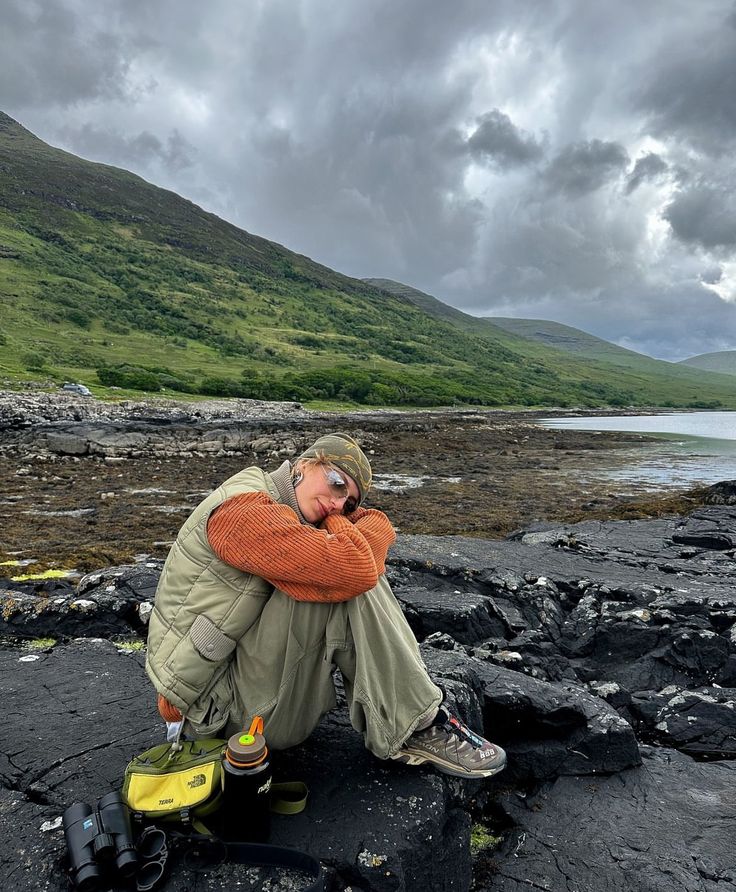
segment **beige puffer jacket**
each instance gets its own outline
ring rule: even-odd
[[[247,468],[228,479],[199,504],[181,529],[164,565],[158,585],[149,627],[146,670],[157,691],[185,714],[192,705],[212,688],[226,670],[238,641],[258,618],[273,588],[266,580],[239,570],[218,558],[208,543],[206,528],[209,517],[218,506],[231,497],[248,492],[265,492],[277,501],[291,501],[281,494],[289,489],[282,484],[289,471],[287,462],[276,472],[269,474],[256,467]]]

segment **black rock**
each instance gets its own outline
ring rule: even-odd
[[[517,782],[527,784],[566,774],[594,774],[615,772],[640,763],[638,748],[632,727],[603,700],[574,685],[544,682],[505,668],[493,665],[453,651],[440,651],[425,647],[422,653],[431,673],[442,685],[452,681],[466,685],[477,697],[483,716],[483,725],[464,715],[478,729],[483,729],[488,737],[505,748],[509,755],[509,766],[499,779],[504,784]]]
[[[728,481],[721,481],[709,487],[705,499],[706,503],[716,505],[732,505],[736,504],[736,480],[730,480]]]
[[[164,729],[156,711],[154,693],[142,670],[143,654],[122,652],[106,641],[77,641],[40,654],[10,648],[0,649],[0,673],[7,680],[3,709],[17,721],[3,723],[0,812],[0,878],[9,890],[68,890],[62,869],[64,834],[56,825],[65,807],[75,801],[94,803],[102,795],[121,786],[124,769],[131,756],[163,740]],[[350,728],[344,715],[340,713],[325,720],[306,744],[279,756],[274,766],[281,779],[306,781],[311,791],[307,810],[300,816],[274,816],[272,842],[306,850],[323,861],[336,889],[354,885],[364,889],[467,889],[470,882],[469,817],[464,784],[434,773],[376,759],[365,750],[360,736]],[[167,885],[167,890],[191,889],[192,876],[181,870]]]
[[[402,535],[390,557],[389,576],[430,668],[460,718],[509,751],[508,769],[491,781],[470,783],[372,758],[340,709],[331,712],[305,744],[276,758],[282,776],[305,779],[313,790],[309,809],[302,817],[275,819],[274,839],[311,851],[323,860],[333,892],[344,889],[467,889],[471,878],[470,825],[484,813],[501,845],[476,861],[476,888],[606,889],[717,890],[736,888],[730,845],[734,827],[733,780],[736,752],[736,597],[734,555],[736,508],[715,504],[680,519],[536,526],[504,542]],[[92,802],[119,785],[128,757],[161,740],[162,728],[144,671],[142,647],[161,563],[155,561],[91,573],[75,587],[21,586],[0,592],[0,630],[8,639],[49,637],[66,643],[35,642],[36,651],[7,643],[0,649],[6,715],[0,748],[0,875],[8,889],[62,890],[62,837],[53,821],[74,798]],[[223,888],[244,878],[235,867],[197,880],[197,889]],[[176,871],[167,889],[191,889],[191,877]],[[93,636],[133,641],[127,652]],[[645,749],[643,766],[637,738],[667,749]]]
[[[635,698],[631,702],[632,713],[641,723],[640,733],[666,747],[671,747],[695,757],[727,759],[736,759],[736,689],[710,688],[688,691],[673,686],[657,694]]]
[[[674,751],[643,748],[643,765],[606,778],[564,777],[530,797],[509,792],[499,800],[512,827],[500,849],[488,855],[483,889],[513,892],[541,889],[557,892],[624,889],[630,892],[719,892],[736,889],[736,860],[732,849],[736,831],[736,805],[733,794],[736,783],[736,763],[702,764]]]

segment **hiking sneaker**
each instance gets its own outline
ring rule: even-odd
[[[411,735],[401,748],[392,758],[410,765],[431,764],[444,773],[463,778],[480,778],[489,777],[503,770],[506,764],[506,752],[474,732],[440,706],[437,716],[429,727]]]

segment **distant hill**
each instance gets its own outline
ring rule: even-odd
[[[377,405],[673,405],[736,404],[736,397],[720,376],[679,365],[677,382],[654,374],[627,374],[617,367],[554,350],[424,298],[353,279],[226,222],[186,200],[125,171],[84,160],[45,144],[7,115],[0,113],[0,297],[4,316],[0,333],[0,376],[7,381],[80,381],[102,395],[139,390],[263,398],[338,401]]]
[[[680,361],[680,365],[685,365],[709,371],[732,375],[736,375],[736,350],[731,350],[702,354]]]
[[[545,320],[490,316],[485,318],[500,328],[524,338],[536,341],[547,346],[583,357],[612,362],[623,365],[632,365],[643,359],[651,361],[651,357],[621,347],[583,331],[560,323]]]
[[[436,318],[445,320],[465,331],[469,331],[528,357],[542,356],[556,363],[558,370],[574,376],[594,373],[602,380],[618,379],[623,387],[630,387],[639,393],[641,387],[652,388],[658,395],[657,404],[668,406],[673,398],[679,406],[682,392],[687,392],[695,403],[702,403],[710,399],[711,388],[715,388],[725,404],[732,405],[731,384],[720,375],[703,377],[701,370],[683,368],[683,364],[663,361],[618,346],[578,329],[550,321],[487,316],[475,317],[449,306],[432,296],[404,284],[387,279],[369,278],[367,282],[411,301]]]

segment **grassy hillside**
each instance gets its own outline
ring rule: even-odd
[[[406,285],[386,279],[372,278],[365,281],[411,301],[436,318],[448,321],[461,330],[474,333],[530,359],[542,357],[553,364],[559,373],[573,377],[591,376],[600,381],[618,381],[621,388],[634,395],[631,404],[646,403],[645,394],[654,394],[656,404],[664,406],[701,405],[716,400],[729,407],[735,405],[733,384],[720,374],[714,375],[709,372],[724,372],[725,368],[685,367],[684,363],[668,363],[618,346],[578,329],[546,320],[530,320],[505,317],[474,317],[448,306],[432,296]]]
[[[548,320],[526,319],[490,316],[486,318],[495,325],[506,331],[527,339],[582,357],[611,362],[631,367],[636,366],[641,359],[652,363],[651,358],[619,346],[578,329]]]
[[[699,391],[684,386],[669,392],[657,382],[626,380],[581,361],[571,362],[563,355],[495,329],[499,337],[471,325],[463,328],[403,297],[344,276],[273,243],[238,229],[186,200],[117,168],[91,163],[47,145],[0,112],[0,297],[3,307],[0,376],[8,381],[77,379],[103,394],[113,387],[272,398],[327,399],[372,404],[602,405],[649,404],[669,399],[679,406],[707,401],[736,405],[728,390],[713,382]],[[719,378],[691,370],[710,382]]]
[[[736,351],[731,350],[708,353],[695,356],[682,361],[678,364],[714,372],[731,375],[736,375]]]

